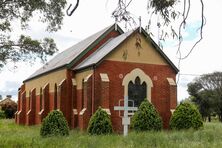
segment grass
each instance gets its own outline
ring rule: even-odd
[[[20,148],[27,147],[51,147],[55,148],[59,147],[66,148],[76,147],[85,148],[89,147],[92,148],[104,148],[109,147],[114,148],[137,147],[135,148],[146,147],[144,148],[151,147],[181,148],[206,148],[204,147],[215,148],[222,147],[222,123],[205,123],[204,128],[200,130],[196,131],[191,129],[186,131],[172,131],[150,132],[144,132],[138,133],[134,132],[130,132],[128,136],[124,137],[120,135],[115,134],[103,136],[91,136],[84,132],[81,132],[77,130],[71,130],[69,136],[65,137],[52,137],[44,138],[40,137],[39,130],[40,132],[40,126],[26,126],[16,125],[13,120],[0,120],[0,147],[7,147],[11,148],[12,147]]]

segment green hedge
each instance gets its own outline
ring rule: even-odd
[[[47,115],[47,117],[43,119],[43,121],[40,131],[40,135],[43,136],[47,136],[60,135],[62,136],[69,135],[69,128],[66,120],[61,111],[59,111],[55,110],[51,112]]]
[[[142,131],[157,130],[161,130],[162,128],[162,120],[155,108],[146,98],[141,104],[139,107],[138,111],[133,115],[132,120],[131,127],[136,131]]]
[[[87,131],[91,134],[94,135],[109,134],[113,132],[112,127],[112,125],[110,117],[106,112],[107,111],[102,110],[100,106],[90,119]]]
[[[197,108],[192,104],[188,102],[183,102],[177,107],[172,116],[170,122],[170,128],[173,129],[179,130],[182,129],[190,129],[188,128],[198,129],[202,127],[203,126],[203,122],[200,114]]]

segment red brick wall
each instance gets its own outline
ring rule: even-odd
[[[124,92],[124,88],[122,85],[122,81],[126,74],[130,73],[133,69],[138,68],[139,68],[145,72],[152,80],[153,84],[153,86],[151,90],[151,101],[154,105],[160,114],[163,120],[164,124],[164,128],[168,128],[168,125],[171,114],[170,109],[170,104],[174,104],[176,103],[170,101],[169,83],[168,82],[166,78],[169,77],[173,78],[175,80],[176,73],[175,72],[170,66],[166,65],[157,65],[147,64],[131,63],[112,61],[103,61],[100,66],[97,67],[96,72],[96,81],[99,82],[99,73],[107,73],[110,81],[109,87],[110,91],[109,97],[110,97],[109,103],[110,105],[111,117],[114,129],[117,130],[122,129],[121,118],[119,118],[119,114],[118,111],[114,111],[113,108],[118,105],[118,103],[119,99],[123,99]],[[123,78],[118,77],[121,73],[123,76]],[[173,100],[171,101],[177,101],[175,100],[177,99]]]
[[[63,113],[65,116],[70,126],[71,122],[72,110],[73,106],[72,101],[72,90],[71,92],[72,87],[71,80],[73,76],[73,74],[71,70],[67,70],[66,75],[67,79],[65,83],[62,88],[63,94],[60,94],[60,92],[58,92],[57,101],[57,108],[60,108]],[[85,54],[73,67],[81,62],[95,51],[103,44],[108,40],[113,37],[115,37],[119,35],[120,33],[117,31],[113,30],[108,34],[99,42],[98,42],[96,46]],[[35,123],[37,124],[41,123],[41,118],[39,114],[40,110],[40,96],[38,95],[36,96],[35,117]],[[55,105],[54,98],[55,94],[53,93],[49,93],[49,95],[47,98],[47,106],[45,106],[47,109],[47,113],[52,110],[53,110]],[[78,113],[79,112],[82,110],[83,102],[81,101],[82,99],[82,90],[78,90],[76,93],[77,97],[75,98],[79,101],[76,102],[77,106],[76,105]],[[18,100],[20,101],[18,102],[19,106],[18,109],[22,108],[22,104],[25,108],[25,111],[24,110],[22,111],[27,113],[28,107],[29,98],[26,98],[25,101]],[[21,92],[25,91],[25,85],[22,85],[20,90]],[[16,116],[16,122],[20,122],[18,118],[17,120],[17,114]],[[26,103],[24,105],[23,101],[24,102]]]

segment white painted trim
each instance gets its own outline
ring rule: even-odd
[[[41,115],[44,111],[44,109],[43,109],[37,114]]]
[[[75,86],[77,85],[77,83],[75,79],[73,77],[72,80],[72,85]]]
[[[172,115],[174,113],[175,109],[170,109]]]
[[[18,115],[23,111],[21,110],[17,112]]]
[[[48,84],[49,86],[49,83],[46,83],[43,87],[43,91],[47,86]]]
[[[33,93],[33,91],[37,88],[33,88],[32,90],[31,88],[31,93]]]
[[[31,108],[26,114],[26,115],[30,114],[31,110]]]
[[[100,73],[101,81],[104,82],[109,82],[109,78],[107,74],[105,73]]]
[[[141,69],[137,68],[133,70],[124,77],[122,84],[124,87],[124,96],[128,96],[128,85],[131,80],[134,84],[135,82],[136,77],[139,77],[141,81],[141,83],[145,82],[147,85],[147,98],[151,103],[151,89],[153,86],[153,84],[151,78],[142,71]]]
[[[74,115],[78,115],[78,113],[77,109],[73,109],[73,111]]]
[[[83,115],[85,113],[86,109],[87,108],[83,108],[80,112],[79,115]]]
[[[102,108],[102,110],[107,111],[105,112],[109,115],[111,115],[110,109],[106,108]]]
[[[62,83],[67,79],[63,79],[59,84],[58,87],[61,87]]]
[[[93,74],[90,74],[84,78],[84,82],[87,82],[88,80],[92,75]]]
[[[169,85],[174,86],[176,86],[177,85],[174,80],[173,78],[166,78],[169,84]]]

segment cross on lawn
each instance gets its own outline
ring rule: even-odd
[[[122,118],[122,125],[124,125],[124,136],[127,136],[128,132],[128,125],[130,125],[130,117],[127,115],[129,115],[128,111],[137,111],[138,109],[138,107],[129,107],[128,104],[128,96],[125,96],[124,99],[124,106],[118,106],[114,106],[114,110],[124,111],[124,116]],[[120,103],[118,104],[120,105]]]

